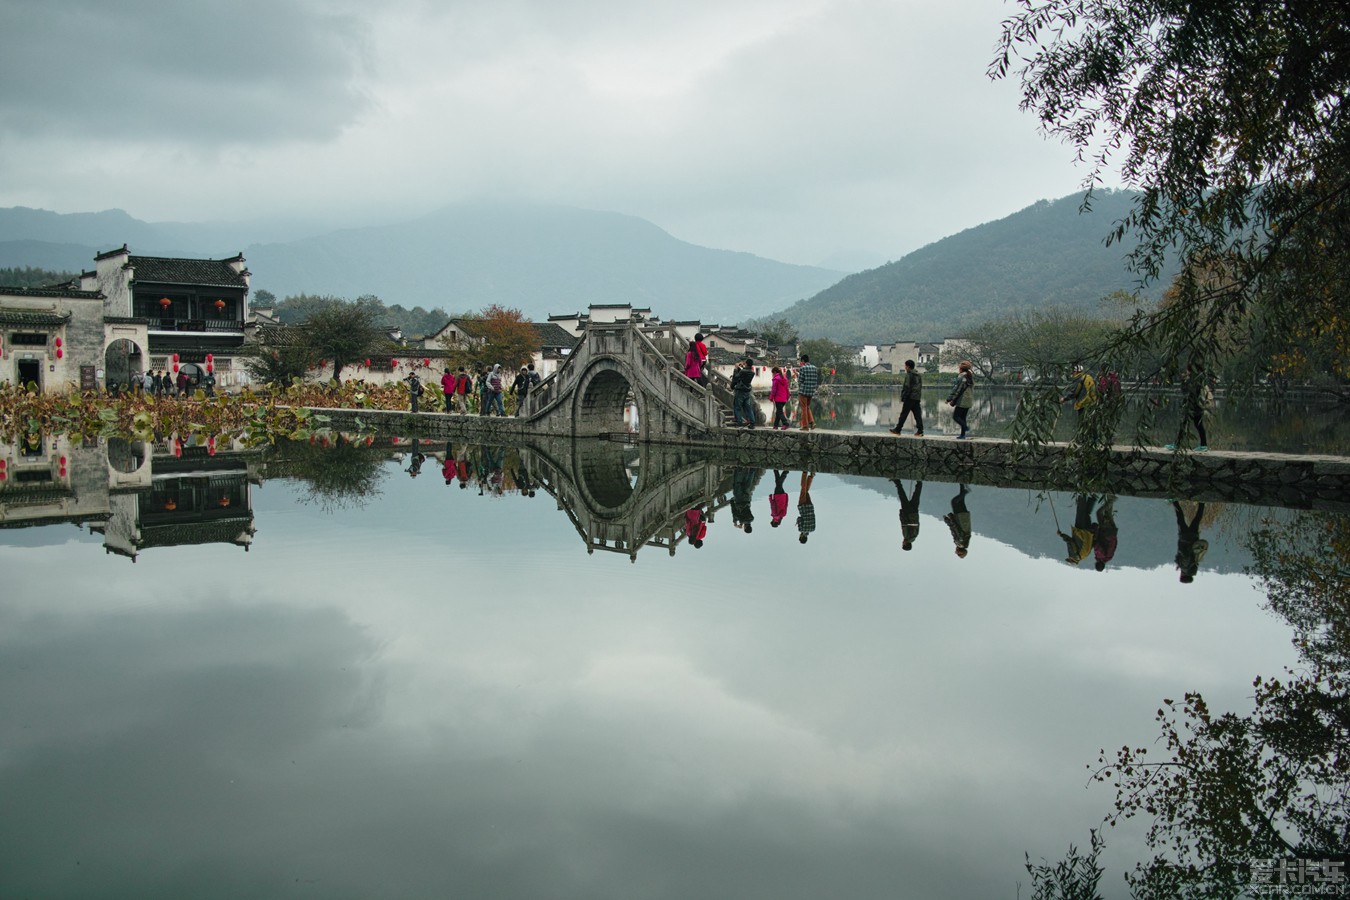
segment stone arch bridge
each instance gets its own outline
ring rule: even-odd
[[[629,401],[637,407],[636,440],[703,437],[721,426],[731,392],[718,376],[708,388],[686,378],[675,360],[684,358],[674,334],[630,321],[589,324],[579,343],[558,370],[529,394],[522,418],[532,433],[585,437],[631,433],[624,411]]]

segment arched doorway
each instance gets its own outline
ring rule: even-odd
[[[105,371],[104,386],[111,394],[129,389],[133,383],[133,378],[139,381],[143,376],[145,369],[145,359],[139,346],[127,339],[119,339],[112,342],[105,351],[104,367]]]

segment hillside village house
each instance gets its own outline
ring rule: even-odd
[[[220,386],[243,384],[248,380],[238,359],[244,345],[249,275],[242,255],[222,260],[180,259],[134,256],[124,247],[95,256],[95,268],[68,285],[40,289],[0,288],[0,381],[37,384],[40,390],[63,391],[72,389],[121,388],[149,369],[185,370],[194,384],[211,371]]]

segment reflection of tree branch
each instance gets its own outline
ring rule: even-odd
[[[304,503],[317,505],[326,512],[362,506],[380,493],[379,487],[384,475],[383,469],[384,457],[381,452],[354,443],[339,435],[329,447],[303,442],[289,442],[277,445],[277,457],[268,463],[268,475],[293,478],[305,485],[305,492],[300,499]]]

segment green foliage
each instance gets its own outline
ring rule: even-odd
[[[774,348],[792,344],[799,340],[799,333],[797,327],[781,316],[749,320],[742,325],[743,329],[757,336],[770,348]]]
[[[1127,877],[1135,897],[1147,900],[1238,896],[1250,884],[1253,859],[1344,859],[1350,840],[1350,605],[1345,573],[1350,570],[1350,522],[1345,517],[1307,512],[1288,522],[1267,524],[1252,537],[1253,571],[1267,589],[1271,607],[1292,625],[1302,665],[1282,678],[1255,678],[1252,713],[1214,712],[1199,693],[1187,693],[1181,703],[1166,699],[1156,714],[1161,731],[1162,758],[1154,759],[1144,747],[1101,752],[1094,778],[1116,788],[1115,810],[1106,818],[1110,826],[1139,815],[1148,818],[1147,844],[1154,855]]]
[[[301,294],[287,297],[274,305],[274,310],[279,319],[286,324],[301,324],[317,312],[339,304],[355,304],[373,310],[375,322],[386,331],[401,330],[405,336],[421,336],[433,334],[441,329],[451,317],[441,308],[425,309],[420,306],[408,309],[398,304],[388,306],[376,295],[364,295],[353,301],[334,296]],[[255,301],[254,306],[261,305]]]
[[[1313,0],[1212,0],[1183,4],[1160,0],[1052,0],[1028,3],[1003,23],[1001,45],[989,73],[998,79],[1013,74],[1021,80],[1023,109],[1036,113],[1046,134],[1067,142],[1088,166],[1086,206],[1105,199],[1092,191],[1110,170],[1141,191],[1109,235],[1113,241],[1138,240],[1128,258],[1141,279],[1164,284],[1170,258],[1183,262],[1170,303],[1138,313],[1106,350],[1125,370],[1149,359],[1167,380],[1193,361],[1211,370],[1240,349],[1258,371],[1332,331],[1331,347],[1347,345],[1343,298],[1350,295],[1350,136],[1343,100],[1350,86],[1350,20],[1344,4]]]
[[[251,292],[250,305],[256,309],[274,309],[277,304],[275,295],[270,291],[262,289]]]
[[[443,337],[442,344],[448,354],[447,363],[452,369],[462,366],[473,368],[502,364],[508,387],[518,367],[527,364],[541,347],[538,332],[519,309],[510,309],[491,304],[476,315],[460,317],[471,320],[475,338],[464,342],[455,342]]]
[[[41,288],[69,282],[78,277],[78,273],[46,270],[41,268],[24,266],[0,268],[0,285],[9,287],[30,288]]]
[[[1033,883],[1032,900],[1101,900],[1099,885],[1104,872],[1097,860],[1105,844],[1099,833],[1094,829],[1090,834],[1090,851],[1081,855],[1077,847],[1070,845],[1067,855],[1057,863],[1051,864],[1043,859],[1040,864],[1033,864],[1028,854],[1025,865]]]
[[[808,355],[811,362],[816,365],[826,377],[833,368],[837,373],[837,377],[848,378],[859,368],[855,361],[856,354],[853,349],[826,338],[799,341],[798,347],[799,355]]]

